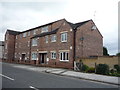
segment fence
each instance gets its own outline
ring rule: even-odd
[[[109,65],[110,70],[112,67],[113,69],[115,64],[120,64],[120,59],[116,56],[105,56],[107,57],[104,56],[102,57],[89,58],[77,59],[74,63],[74,69],[76,70],[80,69],[77,67],[81,67],[79,66],[83,63],[84,64],[90,67],[95,67],[95,64],[105,64]],[[82,62],[81,64],[81,60]]]

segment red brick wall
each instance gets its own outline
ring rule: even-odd
[[[39,53],[41,51],[47,51],[47,53],[46,57],[50,58],[48,64],[46,64],[47,66],[58,67],[69,68],[73,68],[73,60],[74,62],[73,55],[73,31],[70,26],[65,20],[61,20],[61,21],[56,22],[50,25],[48,25],[49,29],[48,31],[55,30],[53,29],[59,28],[58,32],[56,33],[57,39],[57,41],[55,42],[51,42],[51,36],[53,35],[47,35],[48,37],[48,43],[45,42],[45,36],[41,37],[38,38],[38,46],[31,46],[30,44],[28,48],[28,41],[32,42],[30,38],[34,36],[33,33],[33,29],[32,31],[28,31],[30,32],[30,36],[28,36],[28,32],[26,32],[26,37],[24,37],[20,38],[20,35],[24,33],[17,35],[17,39],[16,40],[14,35],[10,35],[9,37],[10,37],[8,41],[4,41],[9,43],[8,46],[9,47],[8,51],[9,58],[12,59],[14,55],[14,48],[15,48],[15,53],[17,54],[15,59],[16,61],[20,60],[21,54],[24,53],[25,53],[27,57],[29,56],[29,59],[27,59],[31,61],[29,62],[22,61],[21,63],[27,63],[34,64],[35,62],[34,60],[31,60],[31,52],[35,52]],[[103,44],[102,37],[98,30],[91,30],[91,27],[95,24],[91,21],[89,21],[89,22],[78,28],[78,30],[76,32],[76,56],[74,57],[87,57],[95,55],[100,56],[102,56],[103,52],[102,50]],[[59,56],[59,51],[61,50],[65,50],[69,51],[69,61],[67,62],[60,61]],[[67,42],[61,42],[61,32],[65,32],[63,31],[67,32]],[[57,54],[57,58],[54,60],[51,59],[51,51],[56,51]],[[36,35],[41,33],[41,28],[37,29],[34,29],[38,31],[36,31]],[[84,40],[82,41],[79,39],[82,37],[84,37]],[[16,46],[17,44],[16,48],[14,46],[15,43],[17,43]],[[37,64],[40,62],[38,61],[36,61],[36,65]],[[72,47],[71,49],[69,48]],[[82,46],[83,44],[83,48]],[[29,55],[28,54],[29,52]]]
[[[10,60],[14,60],[14,52],[15,48],[14,50],[15,46],[15,36],[10,34],[6,33],[5,37],[7,34],[8,39],[7,37],[7,40],[5,40],[5,46],[7,43],[7,49],[5,49],[5,53],[7,53],[6,58],[6,59]]]
[[[78,28],[78,29],[76,33],[76,57],[82,57],[97,56],[102,56],[103,54],[103,39],[99,31],[98,30],[98,29],[95,30],[91,30],[91,27],[95,24],[91,21],[89,21],[89,22]],[[83,39],[85,40],[80,40],[81,37],[85,38]]]

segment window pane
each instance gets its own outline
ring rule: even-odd
[[[67,51],[66,56],[66,60],[70,60],[67,58],[69,58],[68,53]]]
[[[62,58],[62,51],[60,54],[60,60],[64,60]]]
[[[63,60],[65,60],[65,52],[63,52]]]

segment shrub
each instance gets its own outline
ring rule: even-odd
[[[114,65],[114,68],[118,71],[116,72],[120,72],[120,65],[116,65],[118,64]]]
[[[109,73],[109,66],[106,64],[98,64],[96,67],[96,73],[99,74],[108,75]]]
[[[111,69],[110,72],[111,73],[115,73],[117,71],[115,69]]]
[[[86,71],[90,68],[88,66],[83,64],[82,67],[82,71]]]
[[[95,73],[95,68],[91,67],[86,71],[89,73]]]

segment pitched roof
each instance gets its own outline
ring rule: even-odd
[[[53,34],[57,33],[57,32],[59,28],[56,28],[56,29],[49,32],[45,32],[34,36],[31,38],[35,38],[44,36]]]
[[[54,21],[40,26],[26,30],[27,31],[20,32],[22,33],[36,29],[49,25],[50,25],[59,21],[66,20],[64,19],[59,19],[61,20]]]
[[[81,26],[86,23],[90,21],[91,20],[86,20],[88,21],[85,21],[73,24],[74,23],[68,22],[69,24],[72,28],[74,31],[77,27]]]
[[[14,35],[17,35],[21,33],[21,32],[16,31],[12,30],[9,30],[8,28],[7,33]]]

